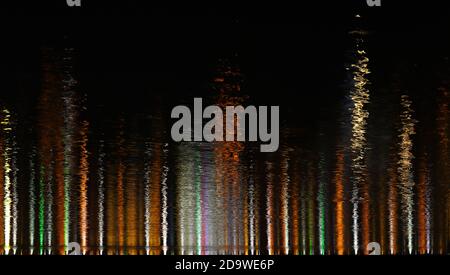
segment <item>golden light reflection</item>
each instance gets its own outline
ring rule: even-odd
[[[99,250],[99,254],[103,256],[105,249],[105,208],[105,177],[104,173],[105,167],[104,168],[105,162],[104,141],[100,139],[99,144],[98,169],[98,201],[97,205],[98,209],[98,223],[97,227],[98,233],[97,242]]]
[[[363,223],[364,229],[360,228],[361,211],[360,207],[361,187],[367,185],[366,156],[367,147],[366,134],[367,122],[369,115],[367,108],[368,103],[369,105],[370,94],[367,86],[369,83],[367,76],[370,72],[368,68],[369,60],[365,51],[360,49],[360,43],[362,43],[362,39],[357,39],[356,63],[352,65],[354,86],[350,93],[350,97],[352,105],[351,110],[351,122],[352,132],[350,144],[352,156],[352,161],[351,165],[352,171],[352,189],[351,193],[352,211],[352,245],[354,254],[358,254],[361,244],[359,235],[362,229],[365,234],[368,234],[368,228],[367,224]]]
[[[74,86],[76,82],[70,73],[71,53],[61,58],[55,49],[43,53],[42,88],[36,96],[36,128],[24,129],[30,122],[22,122],[23,116],[8,104],[0,108],[0,254],[67,254],[68,242],[80,242],[82,254],[197,254],[283,255],[288,254],[367,254],[366,245],[370,242],[380,242],[383,254],[446,254],[450,237],[449,138],[450,94],[446,87],[440,87],[431,102],[415,102],[423,97],[414,90],[408,95],[385,89],[377,82],[369,92],[371,62],[359,36],[354,42],[353,65],[348,69],[352,80],[345,102],[336,103],[336,108],[346,107],[343,122],[321,117],[316,126],[328,128],[331,138],[320,139],[310,128],[297,121],[282,121],[287,127],[279,152],[260,155],[251,142],[216,142],[172,143],[167,140],[163,108],[133,118],[124,108],[117,116],[105,112],[107,123],[82,112],[86,107]],[[224,64],[213,79],[214,92],[204,100],[220,106],[253,104],[260,97],[250,98],[242,94],[242,76],[238,68]],[[390,93],[387,109],[378,110],[386,101],[384,93]],[[27,135],[38,140],[20,144]],[[431,112],[424,111],[424,107],[435,106]],[[393,121],[380,126],[387,117]],[[415,132],[424,133],[416,140]],[[140,127],[142,120],[150,125]]]
[[[0,255],[5,253],[5,228],[6,230],[5,221],[5,209],[4,205],[5,197],[5,169],[4,171],[5,161],[4,155],[5,147],[5,138],[3,134],[4,133],[0,134],[0,152],[2,152],[0,155],[0,244],[4,244],[0,246]],[[3,117],[2,115],[2,119],[3,121]]]
[[[335,178],[336,187],[334,200],[335,200],[336,230],[336,253],[339,255],[344,255],[345,251],[345,223],[344,208],[345,204],[344,197],[344,154],[338,150],[337,155]]]
[[[88,171],[88,153],[87,146],[88,138],[87,136],[89,124],[86,120],[82,124],[80,133],[81,137],[80,144],[80,169],[79,173],[80,179],[80,217],[80,235],[81,243],[80,243],[83,255],[87,253],[88,247]]]
[[[431,217],[430,208],[431,198],[430,181],[428,168],[427,161],[427,157],[423,156],[420,161],[419,165],[418,174],[419,172],[418,178],[417,205],[417,215],[418,237],[418,252],[421,254],[430,254],[431,236]]]
[[[6,136],[2,153],[3,157],[3,168],[4,184],[3,188],[4,192],[3,202],[4,228],[4,250],[6,254],[9,254],[13,244],[14,240],[12,237],[12,222],[13,216],[12,209],[13,199],[12,188],[12,184],[10,175],[11,171],[11,147],[9,133],[11,130],[11,116],[9,110],[3,109],[1,113],[2,117],[1,121],[2,131],[2,135]]]
[[[253,162],[250,166],[249,182],[248,199],[248,221],[249,241],[248,239],[249,245],[249,255],[257,255],[259,247],[258,244],[258,239],[259,235],[257,233],[257,226],[258,224],[257,219],[258,215],[257,214],[258,210],[257,205],[257,189],[255,186],[254,167]]]
[[[414,208],[414,189],[415,184],[412,170],[413,166],[412,161],[414,157],[412,152],[413,146],[412,137],[415,133],[415,124],[416,122],[413,118],[412,102],[407,95],[401,95],[401,102],[402,112],[400,116],[401,120],[401,127],[399,130],[400,147],[398,165],[399,185],[400,189],[401,203],[403,230],[404,237],[406,238],[408,253],[412,255],[413,251],[414,239],[413,240],[414,230],[413,224],[414,220],[413,214]]]
[[[133,158],[137,158],[138,154],[136,145],[134,141],[127,141],[126,148],[127,163],[124,178],[124,223],[124,232],[125,236],[124,241],[125,249],[124,253],[128,255],[138,255],[138,248],[140,247],[138,235],[138,230],[139,222],[138,211],[139,201],[137,197],[138,191],[138,163],[136,162],[129,163],[128,159]]]
[[[223,218],[220,227],[224,228],[220,243],[223,243],[224,253],[239,254],[243,248],[244,250],[247,243],[245,240],[249,238],[247,232],[247,237],[245,237],[245,230],[242,229],[247,226],[238,218],[240,210],[238,205],[232,202],[238,198],[242,198],[241,194],[246,192],[241,181],[242,176],[239,168],[242,164],[240,155],[245,148],[242,142],[234,141],[229,142],[215,143],[213,151],[214,153],[214,162],[216,167],[215,178],[217,194],[220,199],[219,205],[228,210],[222,212],[219,216]],[[227,106],[234,106],[241,105],[245,99],[240,92],[241,90],[242,75],[240,71],[236,66],[232,66],[228,61],[222,60],[213,84],[213,90],[215,93],[215,103],[223,109]],[[234,134],[236,139],[238,124],[236,116],[234,119],[234,129],[228,129],[230,134]],[[218,127],[223,128],[226,122],[226,117],[221,121],[217,122]],[[256,224],[250,223],[257,229]],[[228,134],[225,131],[224,135]],[[243,199],[247,196],[246,194]]]
[[[289,169],[289,148],[283,148],[282,154],[281,175],[281,211],[280,227],[281,241],[280,246],[282,254],[288,255],[290,251],[290,246],[289,229],[291,220],[289,216],[289,210],[290,206],[289,204],[290,200],[289,189],[291,181],[289,174],[288,175]]]
[[[146,217],[148,221],[148,246],[151,248],[159,248],[161,245],[160,239],[161,233],[161,210],[160,212],[161,204],[161,183],[162,181],[161,174],[158,172],[162,170],[162,146],[159,144],[154,144],[152,148],[152,161],[150,171],[153,171],[150,176],[147,193],[149,197],[148,205],[149,209],[148,217]],[[150,253],[157,253],[158,249]]]

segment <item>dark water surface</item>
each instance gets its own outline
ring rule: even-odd
[[[275,27],[248,27],[247,32],[233,40],[226,34],[215,33],[213,43],[221,45],[202,54],[203,48],[188,40],[184,40],[189,50],[179,52],[168,49],[160,56],[160,51],[167,46],[176,48],[176,41],[160,42],[166,37],[156,33],[154,54],[141,56],[146,45],[129,46],[115,59],[114,53],[119,47],[104,50],[107,54],[96,56],[95,43],[89,48],[67,39],[61,44],[43,43],[33,48],[34,69],[14,68],[0,97],[0,254],[64,254],[69,243],[78,241],[84,254],[364,254],[368,243],[379,242],[382,254],[447,254],[450,246],[450,160],[449,137],[450,69],[448,45],[428,42],[428,31],[379,33],[356,28],[340,32],[311,31],[299,27],[300,42],[291,45]],[[203,97],[204,105],[280,105],[280,147],[276,153],[260,153],[258,142],[173,142],[170,136],[172,107],[181,104],[192,106],[194,97]],[[148,70],[123,69],[129,59],[143,63]],[[249,47],[239,47],[239,39],[253,39]]]

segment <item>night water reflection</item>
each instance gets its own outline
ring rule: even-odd
[[[69,242],[79,242],[83,254],[247,254],[271,254],[322,255],[368,254],[366,247],[369,242],[380,242],[382,254],[414,254],[447,253],[450,239],[449,161],[449,116],[450,86],[444,79],[429,84],[425,89],[432,90],[436,97],[420,98],[399,80],[404,71],[393,73],[394,82],[381,85],[373,75],[372,60],[367,33],[353,31],[349,36],[349,48],[343,68],[346,72],[343,88],[336,87],[342,94],[341,100],[334,102],[338,114],[331,120],[321,120],[319,126],[307,128],[295,124],[296,117],[283,118],[292,122],[281,128],[280,149],[275,153],[260,153],[257,144],[241,142],[207,142],[175,143],[170,140],[171,121],[166,113],[173,103],[163,95],[155,96],[144,113],[119,110],[113,114],[93,118],[89,111],[89,91],[85,91],[74,67],[75,49],[42,48],[41,87],[38,94],[35,118],[22,118],[14,104],[0,101],[0,254],[65,254]],[[238,65],[224,58],[219,63],[214,76],[207,81],[209,92],[207,101],[218,106],[256,104],[244,88],[245,78]],[[436,107],[426,111],[421,106],[424,101]],[[25,135],[17,133],[28,127]]]

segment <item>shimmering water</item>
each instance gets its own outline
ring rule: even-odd
[[[145,82],[152,77],[140,74],[130,75],[119,85],[124,96],[110,103],[117,75],[96,76],[94,81],[86,78],[77,66],[84,54],[75,46],[54,47],[40,46],[39,51],[38,85],[16,86],[11,94],[0,95],[0,254],[65,254],[69,243],[79,242],[83,254],[357,254],[368,254],[367,243],[380,243],[382,254],[446,254],[450,243],[449,190],[450,183],[449,114],[450,90],[448,52],[434,54],[432,66],[424,59],[409,60],[397,52],[377,49],[376,38],[363,31],[345,32],[346,42],[339,61],[326,61],[318,49],[313,82],[303,88],[301,82],[288,93],[279,95],[275,89],[269,99],[258,95],[248,83],[244,66],[232,58],[213,57],[215,66],[201,84],[206,93],[201,94],[209,103],[221,106],[234,105],[281,105],[280,149],[275,153],[259,153],[259,144],[247,142],[175,143],[170,139],[170,109],[177,104],[191,104],[196,92],[189,91],[176,97],[165,88],[150,91]],[[144,103],[127,99],[127,94],[139,89],[150,94]],[[335,85],[323,86],[329,77],[322,67],[333,66],[337,69]],[[327,91],[318,97],[293,99],[292,94],[315,93],[314,88]],[[25,83],[28,79],[25,73],[16,77]],[[430,49],[418,49],[425,57]],[[127,83],[139,79],[142,84]],[[309,82],[302,75],[298,81]]]

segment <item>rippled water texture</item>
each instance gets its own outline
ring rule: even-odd
[[[83,254],[366,254],[368,243],[379,242],[382,254],[447,254],[450,240],[449,161],[449,112],[450,92],[448,59],[442,58],[433,79],[422,79],[412,72],[417,64],[392,56],[390,65],[378,61],[370,45],[370,34],[360,31],[346,33],[348,42],[342,56],[340,85],[328,91],[336,99],[324,106],[318,100],[305,118],[300,118],[294,101],[281,104],[280,149],[274,153],[259,153],[259,144],[248,142],[173,142],[170,137],[170,109],[177,104],[191,104],[194,96],[186,95],[180,100],[160,92],[143,108],[107,110],[100,100],[92,101],[91,97],[100,87],[84,85],[75,66],[82,55],[75,47],[40,47],[39,87],[29,105],[0,99],[0,254],[65,254],[69,243],[79,242]],[[217,58],[217,67],[204,82],[208,92],[204,101],[223,107],[229,105],[263,105],[246,88],[245,70],[236,62]],[[315,123],[302,123],[313,118]]]

